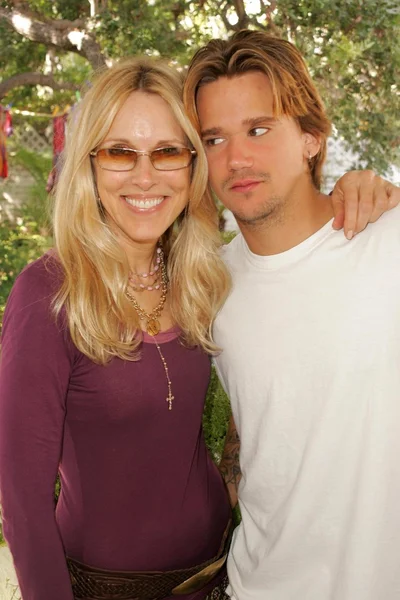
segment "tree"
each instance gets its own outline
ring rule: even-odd
[[[399,83],[400,61],[400,6],[397,0],[383,0],[378,6],[373,0],[361,0],[332,2],[324,0],[306,0],[299,3],[292,0],[279,1],[280,9],[274,22],[303,53],[325,101],[331,118],[340,133],[367,166],[385,171],[391,163],[400,164],[400,91]]]
[[[0,100],[33,110],[52,112],[55,105],[71,104],[75,99],[75,94],[94,68],[107,65],[126,54],[145,53],[174,58],[178,65],[184,66],[195,49],[214,35],[226,36],[233,31],[244,27],[259,28],[284,37],[295,43],[303,53],[325,101],[330,115],[339,133],[360,156],[365,165],[385,172],[391,162],[400,164],[400,93],[397,73],[400,69],[400,8],[397,0],[381,0],[378,11],[374,0],[194,0],[32,0],[28,3],[22,0],[3,1],[0,7]]]

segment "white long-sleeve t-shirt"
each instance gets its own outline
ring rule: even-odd
[[[331,222],[299,245],[274,257],[253,255],[240,234],[226,248],[223,255],[233,275],[233,290],[215,323],[215,342],[224,350],[216,360],[217,371],[228,393],[241,442],[240,459],[242,473],[239,494],[242,522],[236,531],[228,562],[229,592],[233,600],[400,600],[400,208],[396,208],[351,241],[332,229]]]

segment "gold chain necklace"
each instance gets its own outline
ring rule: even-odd
[[[168,389],[168,394],[165,401],[168,403],[168,409],[172,411],[172,403],[174,399],[172,392],[172,386],[167,363],[159,345],[155,337],[160,331],[161,327],[158,318],[160,316],[165,304],[168,287],[168,281],[162,248],[160,253],[161,261],[161,269],[162,291],[161,297],[159,303],[151,313],[148,313],[141,308],[132,294],[126,290],[126,294],[138,314],[140,320],[146,319],[146,330],[148,334],[152,336],[163,365],[166,377]]]
[[[162,249],[160,254],[161,260],[161,279],[162,283],[161,288],[161,296],[158,305],[149,313],[142,309],[136,300],[136,298],[126,289],[126,295],[133,305],[138,315],[140,320],[146,319],[146,330],[149,335],[154,336],[160,332],[161,327],[158,319],[160,316],[165,304],[168,286],[168,279],[164,259],[163,252]]]

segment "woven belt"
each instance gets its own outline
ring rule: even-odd
[[[92,567],[81,563],[67,556],[67,562],[71,579],[73,594],[76,599],[107,600],[160,600],[168,596],[189,594],[200,590],[220,572],[226,560],[233,529],[230,521],[223,536],[218,554],[213,558],[198,565],[190,568],[171,571],[144,571],[140,572],[120,571],[111,571]]]

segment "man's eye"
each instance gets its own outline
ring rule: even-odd
[[[224,141],[224,138],[220,137],[216,137],[218,138],[209,138],[204,140],[204,143],[206,147],[211,147],[216,146],[220,144]]]
[[[255,137],[261,136],[267,133],[270,129],[267,127],[254,127],[256,128],[252,128],[249,132],[249,135]]]

